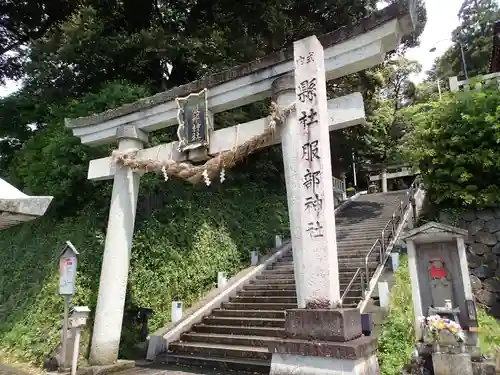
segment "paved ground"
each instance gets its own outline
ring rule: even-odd
[[[29,373],[18,368],[15,368],[4,364],[0,364],[0,375],[30,375]]]
[[[238,372],[218,370],[214,370],[195,368],[190,368],[173,366],[169,366],[161,369],[145,368],[137,367],[130,369],[117,373],[117,375],[249,375],[238,371]]]

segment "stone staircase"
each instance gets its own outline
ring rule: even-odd
[[[226,368],[240,372],[269,373],[271,354],[268,350],[268,343],[284,335],[285,310],[297,307],[292,251],[271,266],[247,285],[234,297],[214,311],[199,324],[193,326],[190,332],[184,334],[180,341],[170,344],[166,353],[159,354],[155,360],[155,365],[175,364],[213,368]],[[339,262],[339,278],[341,293],[345,290],[359,267],[365,268],[365,257],[400,203],[406,196],[406,191],[364,195],[353,201],[337,215],[336,219]],[[343,302],[343,307],[356,307],[362,298],[361,284],[357,282],[350,289]],[[369,267],[372,271],[378,266],[378,252],[374,252],[370,258]]]

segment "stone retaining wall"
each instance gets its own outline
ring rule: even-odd
[[[458,221],[458,226],[469,231],[469,237],[466,241],[467,247],[467,256],[471,279],[471,285],[478,302],[482,303],[490,307],[493,315],[500,318],[500,208],[493,210],[470,210],[464,213]],[[457,225],[448,215],[443,213],[439,215],[440,221],[452,225]]]

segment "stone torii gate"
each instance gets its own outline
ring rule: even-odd
[[[328,131],[358,124],[364,122],[364,112],[361,94],[357,93],[326,101],[326,81],[365,69],[383,62],[386,53],[398,47],[402,37],[413,30],[414,1],[410,0],[409,7],[395,4],[373,14],[354,26],[337,30],[317,38],[311,37],[295,43],[293,49],[286,49],[252,62],[106,112],[76,119],[67,119],[66,124],[84,144],[92,145],[118,143],[118,158],[109,157],[91,161],[89,168],[88,179],[114,179],[90,357],[91,364],[104,365],[116,362],[120,338],[139,185],[140,173],[129,166],[141,166],[148,172],[148,160],[156,170],[189,160],[196,161],[210,159],[210,155],[221,155],[238,146],[245,145],[269,129],[269,119],[262,119],[219,130],[196,135],[202,147],[180,150],[177,142],[144,149],[149,132],[177,124],[179,112],[177,99],[207,89],[203,102],[196,102],[202,109],[203,127],[209,123],[212,115],[272,96],[279,107],[288,108],[286,117],[282,117],[277,136],[258,143],[258,148],[281,142],[283,154],[299,307],[304,308],[313,301],[334,305],[340,300],[332,183]],[[314,198],[320,210],[313,214],[304,210],[304,201]],[[312,177],[307,185],[313,184],[313,195],[309,197],[301,181],[307,172]],[[189,117],[184,117],[188,130],[193,131],[194,115],[192,107]],[[185,132],[183,140],[194,140]],[[291,103],[295,101],[295,111],[291,110]]]

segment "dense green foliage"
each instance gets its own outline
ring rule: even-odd
[[[123,80],[133,84],[144,86],[154,93],[188,82],[226,68],[258,58],[289,45],[294,40],[313,34],[321,34],[345,25],[351,25],[375,9],[377,0],[316,1],[306,0],[275,0],[266,2],[251,0],[230,4],[224,1],[203,1],[183,0],[172,2],[159,2],[155,0],[88,0],[63,2],[50,0],[41,0],[34,3],[10,1],[0,8],[4,20],[0,28],[0,77],[14,78],[23,73],[23,87],[18,93],[0,101],[0,167],[5,171],[13,157],[13,153],[34,135],[27,125],[35,123],[39,129],[52,121],[51,107],[65,108],[71,100],[82,100],[90,93],[96,93],[111,82]],[[362,88],[367,98],[377,85],[369,73],[361,72],[336,81],[335,92],[340,94]],[[404,42],[406,46],[416,45],[420,29]],[[425,25],[425,10],[419,0],[419,20]]]
[[[232,275],[249,263],[249,252],[253,250],[265,251],[271,246],[275,234],[285,234],[288,228],[286,202],[279,173],[261,171],[254,167],[249,173],[260,173],[263,177],[261,185],[253,183],[248,174],[237,170],[232,171],[226,184],[208,188],[204,186],[194,187],[186,183],[170,181],[166,184],[162,181],[150,182],[148,188],[142,191],[139,202],[139,217],[135,232],[122,344],[122,349],[129,350],[138,340],[139,329],[134,319],[136,307],[151,307],[156,311],[151,321],[151,329],[155,330],[170,320],[170,301],[180,298],[188,306],[214,285],[218,271],[226,271],[228,275]],[[87,305],[94,311],[96,301],[106,216],[89,206],[80,216],[58,220],[48,217],[0,233],[0,350],[10,351],[12,357],[38,362],[54,349],[59,337],[59,326],[63,299],[57,295],[58,275],[58,252],[65,240],[71,240],[81,253],[79,264],[77,294],[71,303]],[[259,158],[250,161],[259,166]]]
[[[389,61],[377,68],[378,77],[381,81],[381,85],[376,91],[372,101],[374,107],[369,115],[370,124],[364,131],[361,138],[362,144],[358,153],[365,161],[380,168],[384,168],[389,165],[401,163],[402,159],[401,147],[403,146],[403,138],[410,130],[408,121],[402,116],[402,111],[413,103],[415,95],[415,85],[410,81],[410,76],[421,71],[420,63],[400,57]]]
[[[384,322],[383,328],[378,339],[378,356],[381,374],[384,375],[399,375],[403,366],[408,363],[411,357],[415,342],[414,317],[411,288],[411,284],[407,260],[405,256],[401,260],[399,268],[395,271],[395,285],[392,287],[390,297],[390,308],[389,313]]]
[[[448,84],[446,77],[453,76],[459,76],[461,80],[465,78],[460,48],[461,44],[464,52],[467,70],[469,78],[482,74],[488,73],[489,65],[493,42],[493,23],[500,18],[500,8],[497,0],[464,0],[460,9],[458,16],[461,23],[452,33],[451,39],[454,44],[440,57],[436,60],[436,64],[430,73],[430,77],[433,82],[437,77],[442,78],[444,86]]]
[[[480,327],[479,338],[479,342],[480,348],[482,353],[489,358],[495,358],[500,347],[500,320],[494,317],[487,314],[487,308],[480,306],[477,311],[478,319]]]
[[[89,113],[102,111],[143,97],[149,93],[145,88],[123,82],[113,82],[104,86],[101,92],[88,94],[81,100],[73,100],[63,106],[52,106],[49,114],[46,118],[47,122],[28,139],[14,159],[10,162],[11,178],[16,184],[23,187],[28,194],[39,195],[47,195],[47,191],[54,197],[54,201],[51,205],[51,212],[60,216],[77,213],[80,208],[84,207],[96,199],[101,200],[102,195],[93,183],[86,179],[89,160],[105,155],[107,149],[102,147],[89,147],[81,145],[77,137],[73,137],[70,130],[62,126],[66,116],[78,117]]]
[[[409,109],[407,114],[414,127],[406,150],[411,161],[420,169],[431,200],[436,204],[446,207],[461,207],[466,204],[481,207],[498,204],[500,193],[500,150],[498,146],[500,141],[500,91],[494,86],[493,88],[446,95],[441,101],[424,104]]]

